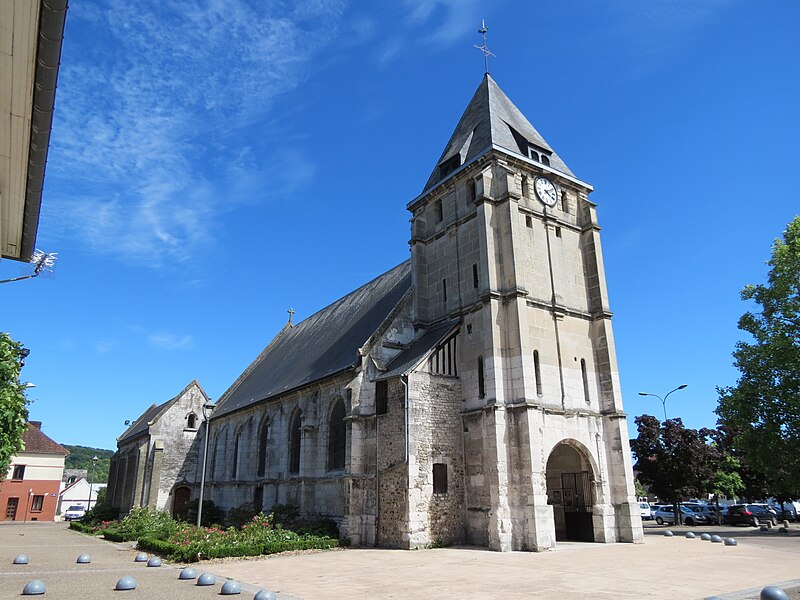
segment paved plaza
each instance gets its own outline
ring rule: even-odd
[[[135,551],[130,544],[115,544],[73,532],[63,523],[0,524],[0,600],[20,597],[24,584],[36,578],[46,582],[48,598],[92,600],[122,597],[177,600],[219,597],[225,577],[242,582],[242,599],[251,598],[262,586],[276,591],[280,600],[413,598],[436,599],[489,598],[518,599],[650,598],[667,599],[701,599],[715,594],[727,600],[756,599],[762,586],[779,584],[787,588],[800,586],[800,528],[793,525],[789,536],[742,527],[709,528],[712,533],[735,536],[739,543],[734,547],[683,538],[683,531],[702,532],[701,528],[674,528],[675,538],[663,537],[664,527],[647,526],[644,545],[560,543],[557,550],[543,553],[494,552],[478,548],[450,548],[414,551],[396,550],[350,549],[231,560],[209,561],[193,565],[200,572],[210,572],[219,576],[216,586],[203,587],[177,579],[180,565],[166,563],[158,569],[134,562]],[[116,581],[127,574],[139,582],[136,591],[113,591]],[[29,555],[29,565],[12,565],[17,554]],[[78,554],[91,554],[91,565],[75,564]],[[795,590],[789,592],[791,598],[800,597]]]

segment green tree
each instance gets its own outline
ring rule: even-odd
[[[713,477],[719,462],[719,450],[709,442],[713,432],[705,428],[697,430],[685,428],[680,418],[670,419],[661,424],[657,418],[649,415],[641,415],[635,419],[639,435],[630,441],[631,449],[637,460],[635,467],[640,481],[649,486],[651,491],[660,498],[672,500],[676,505],[684,497],[698,496],[706,492],[708,483]]]
[[[28,414],[27,407],[28,402],[25,396],[25,385],[19,379],[24,357],[27,353],[19,342],[14,341],[7,333],[0,333],[0,479],[4,478],[9,466],[12,457],[23,449],[23,436],[27,427],[26,423]]]
[[[767,283],[746,286],[742,292],[742,299],[756,302],[757,310],[745,313],[739,320],[739,329],[752,335],[752,341],[738,342],[733,354],[740,376],[735,386],[718,389],[720,396],[717,412],[723,425],[736,432],[733,443],[735,449],[745,455],[748,467],[765,476],[771,490],[776,493],[782,490],[800,490],[800,217],[795,217],[783,234],[773,245]]]

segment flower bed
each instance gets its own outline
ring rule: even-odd
[[[90,534],[102,533],[105,539],[116,542],[136,540],[140,549],[155,552],[175,561],[190,562],[204,559],[228,557],[255,556],[292,550],[327,549],[339,546],[337,538],[323,535],[299,534],[274,523],[272,514],[266,515],[259,513],[240,528],[198,527],[176,521],[165,513],[142,508],[134,510],[120,522],[103,522],[97,525],[73,523],[72,528]]]

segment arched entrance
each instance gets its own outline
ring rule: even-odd
[[[570,540],[594,542],[593,514],[592,510],[594,501],[592,491],[594,479],[590,462],[582,451],[568,442],[561,442],[555,446],[548,459],[546,469],[548,501],[553,507],[556,535],[556,541]]]
[[[186,505],[190,498],[190,487],[182,486],[174,489],[173,500],[173,509],[172,513],[173,518],[181,520],[186,520],[188,511]]]

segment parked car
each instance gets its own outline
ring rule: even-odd
[[[702,515],[708,520],[706,521],[712,523],[716,522],[716,507],[705,504],[697,504],[693,503],[691,504],[687,503],[682,505],[695,513]]]
[[[640,513],[642,520],[651,520],[653,517],[651,513],[651,505],[647,502],[639,502]]]
[[[779,520],[784,520],[797,521],[797,510],[792,502],[784,502],[783,504],[777,503],[771,505],[771,508],[776,511],[776,514]]]
[[[64,520],[68,521],[79,520],[85,516],[86,510],[84,506],[80,505],[70,505],[64,513]]]
[[[729,507],[725,522],[732,525],[741,524],[745,524],[753,526],[758,526],[763,523],[771,523],[773,526],[777,524],[778,519],[775,513],[767,509],[760,505],[752,504],[737,504]]]
[[[681,504],[680,508],[681,512],[681,519],[684,524],[691,526],[699,524],[705,524],[709,522],[708,517],[696,512]],[[655,518],[657,524],[661,525],[665,523],[671,524],[675,524],[675,517],[673,505],[666,505],[657,507]]]

